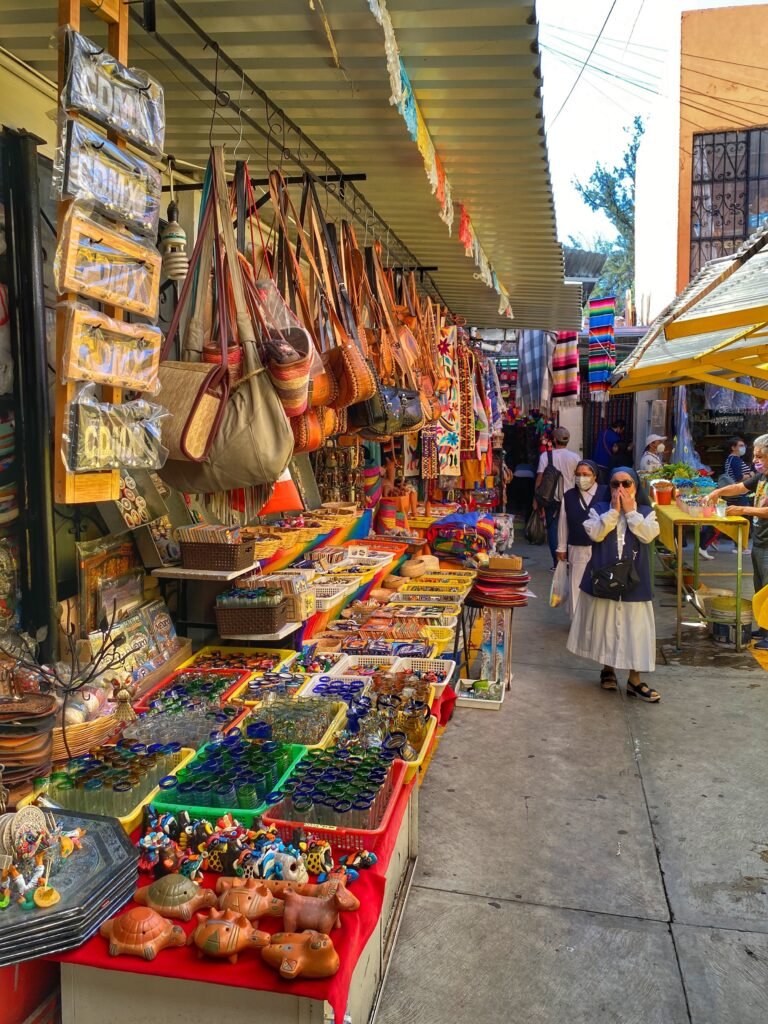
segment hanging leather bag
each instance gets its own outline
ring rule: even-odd
[[[229,377],[227,367],[227,338],[222,338],[222,361],[219,365],[202,362],[204,331],[203,317],[209,276],[201,270],[201,264],[208,269],[213,253],[213,207],[210,200],[204,212],[190,266],[161,354],[159,377],[164,403],[171,414],[162,429],[162,439],[169,452],[168,459],[201,462],[206,459],[220,426],[229,393]],[[189,301],[196,273],[198,278],[194,307],[187,326],[179,360],[167,359],[177,336],[181,317]]]
[[[231,388],[212,443],[203,462],[169,459],[161,472],[162,478],[179,491],[194,493],[228,492],[240,488],[271,488],[286,468],[293,452],[293,434],[278,397],[259,359],[254,330],[247,309],[229,206],[222,148],[212,150],[212,187],[214,207],[214,252],[222,290],[218,297],[219,320],[227,316],[226,286],[230,286],[236,317],[237,336],[243,349],[244,375]],[[226,372],[226,357],[223,351],[222,366]]]
[[[278,284],[297,315],[301,315],[305,327],[312,338],[314,346],[313,359],[308,390],[308,409],[328,406],[336,399],[338,392],[336,381],[323,356],[318,339],[316,319],[313,312],[313,307],[301,269],[298,257],[303,249],[311,271],[317,277],[319,273],[313,259],[308,241],[303,229],[303,217],[298,214],[290,198],[287,185],[280,171],[271,171],[269,178],[269,190],[278,228]],[[289,216],[293,219],[296,229],[297,242],[295,248],[290,239]],[[302,195],[302,212],[304,212],[308,198],[308,180]]]

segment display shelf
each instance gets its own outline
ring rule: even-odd
[[[220,634],[220,639],[225,640],[247,641],[274,642],[278,641],[290,635],[298,630],[304,624],[301,622],[288,622],[275,633],[267,634],[234,635],[224,634]]]
[[[191,580],[217,582],[226,582],[236,579],[241,576],[260,569],[260,562],[256,560],[248,566],[240,569],[227,571],[220,571],[200,569],[190,569],[179,566],[170,566],[157,568],[152,570],[152,575],[161,579]]]

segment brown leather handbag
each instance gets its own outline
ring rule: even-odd
[[[317,325],[298,258],[298,252],[304,251],[313,272],[317,271],[300,218],[291,200],[285,180],[279,170],[271,172],[269,180],[269,192],[279,228],[278,251],[278,285],[292,302],[296,313],[300,315],[306,328],[312,337],[315,349],[308,391],[308,407],[313,408],[327,406],[335,401],[338,391],[335,378],[322,355],[317,333]],[[297,241],[295,248],[290,239],[289,214],[295,224]]]
[[[324,348],[325,360],[337,383],[338,393],[332,404],[334,408],[341,409],[369,399],[376,393],[377,385],[372,366],[366,356],[358,336],[354,313],[339,264],[337,242],[323,216],[323,212],[313,182],[309,180],[310,206],[309,215],[324,286],[320,294],[320,313],[319,320],[321,343]]]

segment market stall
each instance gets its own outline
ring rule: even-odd
[[[80,31],[78,2],[60,7],[59,70],[61,133],[54,176],[60,200],[52,291],[56,293],[54,493],[73,529],[73,584],[50,636],[9,607],[0,644],[0,671],[10,701],[0,704],[0,738],[5,782],[0,832],[0,965],[45,956],[61,964],[63,1021],[135,1020],[137,1013],[190,1018],[205,1010],[285,1020],[367,1019],[378,1000],[418,854],[418,792],[456,707],[499,710],[512,676],[512,606],[525,606],[527,576],[510,554],[515,530],[499,513],[499,447],[505,406],[496,369],[417,267],[399,267],[381,242],[361,242],[323,176],[307,171],[297,180],[270,166],[259,197],[246,162],[231,166],[219,145],[190,186],[201,194],[189,253],[174,197],[162,224],[162,188],[178,174],[164,154],[166,116],[164,90],[152,74],[127,65],[128,7],[87,4],[109,28],[106,48]]]

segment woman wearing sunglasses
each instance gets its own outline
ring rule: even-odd
[[[661,695],[641,680],[640,673],[654,671],[656,639],[651,587],[650,544],[658,536],[659,528],[655,514],[641,493],[637,475],[632,468],[619,467],[612,470],[610,481],[610,503],[594,503],[583,527],[592,543],[592,554],[581,583],[581,596],[578,602],[568,638],[567,649],[576,655],[603,664],[599,682],[604,690],[618,689],[616,670],[628,670],[627,695],[651,703],[659,702]]]

